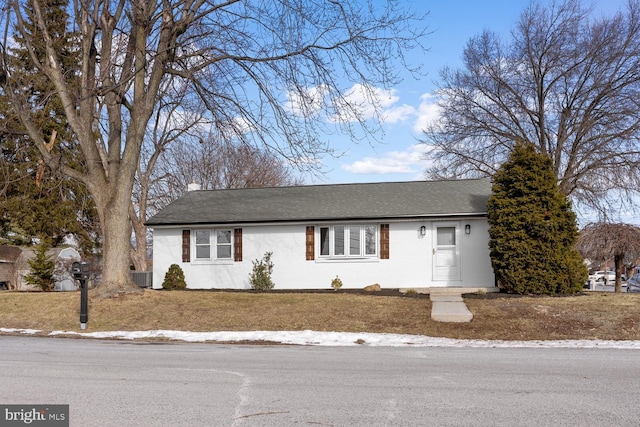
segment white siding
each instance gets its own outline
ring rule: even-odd
[[[494,281],[489,256],[487,223],[485,219],[458,220],[460,228],[459,236],[461,269],[461,280],[453,282],[434,281],[432,272],[433,242],[431,221],[390,223],[390,259],[320,259],[318,227],[315,236],[316,248],[314,261],[307,261],[305,257],[305,227],[312,224],[243,226],[243,262],[235,262],[228,260],[220,262],[181,262],[182,228],[154,228],[153,241],[154,288],[160,288],[166,272],[171,264],[178,264],[183,269],[188,288],[197,289],[221,288],[226,289],[250,289],[249,276],[252,270],[252,261],[263,257],[266,252],[272,252],[274,267],[272,278],[275,283],[275,289],[330,289],[331,280],[337,276],[341,278],[345,289],[359,289],[378,282],[383,288],[416,288],[441,286],[494,287]],[[463,231],[466,224],[471,224],[471,233],[467,235]],[[420,228],[424,224],[426,231],[425,237],[420,235]],[[193,246],[195,237],[192,232],[192,260],[195,253]]]

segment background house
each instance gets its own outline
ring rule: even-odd
[[[461,287],[494,288],[495,284],[489,254],[486,203],[492,191],[489,179],[470,180],[348,184],[204,191],[191,191],[162,210],[146,223],[153,228],[153,287],[159,288],[170,265],[176,263],[182,268],[189,288],[215,288],[248,289],[253,262],[271,251],[274,269],[272,278],[276,289],[329,289],[331,281],[338,275],[346,288],[360,288],[376,283],[385,288]]]
[[[34,251],[30,248],[0,245],[0,285],[3,289],[22,290],[35,290],[37,288],[27,283],[24,278],[30,271],[29,260],[35,257]],[[55,281],[55,290],[61,291],[77,290],[77,284],[71,275],[71,264],[75,261],[80,261],[80,255],[77,250],[68,247],[66,248],[52,248],[47,251],[47,255],[55,261],[54,275]]]

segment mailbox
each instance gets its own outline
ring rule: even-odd
[[[91,266],[90,262],[74,262],[72,265],[72,274],[75,279],[84,280],[89,279]]]
[[[80,306],[80,325],[82,330],[85,330],[87,326],[88,316],[88,292],[87,281],[90,275],[91,265],[89,262],[73,262],[71,270],[73,277],[80,282],[80,293],[81,297]]]

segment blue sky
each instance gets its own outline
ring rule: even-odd
[[[468,40],[486,28],[508,37],[522,11],[529,5],[529,0],[423,0],[411,2],[411,7],[419,11],[430,12],[424,23],[432,33],[424,42],[429,51],[412,58],[414,64],[421,64],[427,75],[419,80],[409,76],[387,96],[384,114],[387,118],[383,126],[385,134],[377,136],[380,141],[370,143],[364,142],[354,143],[348,138],[333,138],[333,147],[344,155],[336,159],[324,158],[323,163],[327,172],[321,176],[307,178],[308,183],[343,183],[421,180],[426,164],[421,158],[421,149],[419,142],[421,124],[438,116],[432,96],[439,71],[445,65],[454,68],[461,67],[461,55]],[[595,14],[608,14],[625,7],[626,0],[603,0],[590,2],[586,0],[583,4],[593,4]],[[540,0],[544,4],[551,4],[552,0]]]

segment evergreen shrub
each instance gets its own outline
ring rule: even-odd
[[[38,287],[42,290],[48,292],[54,290],[55,284],[54,274],[55,265],[55,261],[49,257],[46,253],[50,246],[46,242],[42,242],[34,248],[35,257],[29,260],[30,272],[25,277],[25,281],[30,284]]]
[[[576,217],[566,196],[560,192],[550,158],[546,155],[537,153],[532,144],[517,144],[509,159],[499,168],[494,177],[491,197],[487,203],[490,241],[490,256],[500,289],[509,293],[528,294],[573,294],[581,291],[587,275],[583,260],[575,247],[578,235]]]
[[[176,264],[171,264],[162,284],[162,288],[170,290],[177,289],[186,289],[186,283],[183,271],[180,266]]]
[[[271,260],[272,252],[266,252],[262,260],[257,259],[252,261],[253,265],[252,273],[250,273],[250,281],[252,289],[257,290],[271,290],[275,285],[271,277],[274,265]]]
[[[338,291],[343,285],[343,283],[341,279],[336,275],[336,276],[331,282],[331,287],[335,290],[333,291]]]

